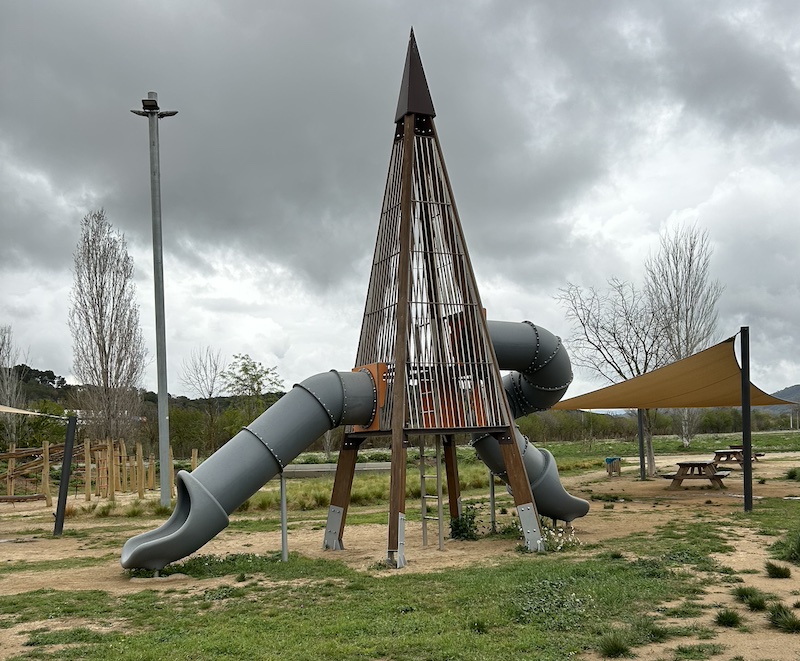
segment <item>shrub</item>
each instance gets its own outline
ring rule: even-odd
[[[450,535],[451,539],[474,540],[478,539],[476,517],[477,519],[477,509],[472,505],[467,505],[463,507],[462,513],[459,517],[451,518],[451,530]]]

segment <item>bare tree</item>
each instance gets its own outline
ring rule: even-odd
[[[724,288],[719,282],[710,278],[710,262],[713,251],[711,247],[707,231],[699,228],[695,225],[680,225],[671,232],[661,233],[659,252],[645,261],[646,277],[645,287],[649,301],[659,318],[664,342],[671,362],[686,358],[707,347],[715,340],[718,315],[716,306]],[[684,446],[688,446],[694,434],[699,417],[699,411],[686,409],[676,411],[680,424],[679,432]]]
[[[0,403],[10,407],[22,409],[26,404],[22,386],[23,375],[14,367],[22,363],[26,363],[27,359],[21,356],[21,352],[14,342],[12,326],[8,325],[0,326]],[[0,414],[0,430],[2,434],[0,446],[7,448],[10,444],[18,442],[20,430],[24,422],[24,417],[16,414]]]
[[[663,342],[661,317],[651,304],[644,291],[637,289],[633,284],[612,278],[603,292],[593,288],[583,289],[571,283],[556,296],[566,311],[574,332],[568,343],[573,363],[612,383],[636,377],[666,364],[667,356]],[[647,411],[645,442],[648,475],[655,474],[655,460],[652,443],[651,414]]]
[[[204,348],[197,348],[193,349],[189,358],[183,361],[180,378],[181,382],[188,391],[203,401],[206,420],[206,449],[211,452],[217,449],[216,444],[217,437],[218,407],[216,400],[220,395],[224,386],[223,375],[227,368],[219,350],[214,351],[209,345]]]
[[[73,367],[76,377],[84,384],[78,391],[78,405],[89,412],[88,421],[97,437],[124,439],[131,438],[140,408],[139,385],[145,368],[146,352],[139,322],[139,310],[133,278],[133,259],[129,256],[124,235],[113,230],[102,209],[88,214],[81,220],[81,235],[75,251],[69,325],[73,341]]]

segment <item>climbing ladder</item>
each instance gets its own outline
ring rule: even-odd
[[[440,434],[435,436],[434,474],[428,474],[428,467],[425,452],[425,436],[420,439],[420,451],[419,462],[420,470],[422,537],[422,545],[427,547],[427,521],[436,521],[438,526],[438,538],[439,550],[444,550],[443,500],[442,467],[442,442]],[[427,478],[434,478],[436,482],[436,495],[427,495]],[[428,511],[428,500],[436,499],[437,507],[436,516],[430,515]]]

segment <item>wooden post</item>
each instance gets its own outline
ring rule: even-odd
[[[456,519],[460,517],[462,513],[460,486],[457,463],[456,447],[453,435],[449,434],[444,436],[444,445],[443,443],[446,472],[446,478],[448,493],[448,500],[450,519]]]
[[[129,491],[129,485],[128,462],[127,450],[125,441],[123,440],[119,441],[120,454],[120,488],[121,492],[126,493]]]
[[[145,485],[145,475],[143,453],[142,443],[137,443],[136,446],[137,479],[138,495],[140,499],[144,499]]]
[[[355,439],[345,435],[342,441],[342,446],[339,453],[330,504],[323,548],[338,550],[343,549],[343,535],[357,460],[357,454],[361,439]]]
[[[393,383],[392,388],[391,444],[391,457],[389,523],[387,562],[398,568],[405,567],[404,541],[407,438],[405,429],[406,419],[406,370],[408,359],[409,313],[412,221],[413,205],[413,171],[415,114],[410,113],[404,116],[403,155],[401,174],[400,214],[398,272],[398,295],[396,313],[396,328]]]
[[[102,485],[104,472],[103,470],[101,458],[101,452],[96,450],[94,453],[95,459],[96,482],[95,483],[95,494],[98,498],[103,497],[103,489]]]
[[[156,479],[155,470],[156,463],[155,462],[155,457],[152,452],[149,456],[149,461],[147,482],[149,490],[155,490],[155,477]]]
[[[174,461],[174,457],[172,447],[170,444],[169,451],[169,464],[168,468],[169,482],[169,489],[170,491],[169,496],[171,500],[175,495],[175,480]]]
[[[6,490],[7,495],[11,496],[15,496],[15,485],[14,470],[16,466],[16,458],[13,456],[16,451],[16,444],[12,443],[9,447],[11,456],[8,461],[7,467]]]
[[[117,475],[114,442],[110,438],[107,442],[107,446],[106,450],[108,466],[108,492],[107,496],[110,501],[115,501],[115,494],[117,487]]]
[[[42,454],[43,461],[42,470],[42,492],[45,496],[47,507],[52,507],[52,499],[50,487],[50,479],[49,474],[50,470],[49,447],[49,441],[43,441]]]
[[[87,439],[84,443],[84,463],[85,467],[84,474],[84,487],[85,495],[84,497],[87,502],[91,501],[92,481],[92,468],[90,442]]]
[[[191,458],[191,470],[192,472],[197,469],[198,463],[198,451],[197,447],[192,449]]]

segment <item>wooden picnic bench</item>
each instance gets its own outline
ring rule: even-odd
[[[713,461],[715,465],[719,465],[721,463],[737,463],[741,466],[743,466],[745,461],[743,449],[741,446],[730,446],[729,449],[714,450],[714,457]],[[764,453],[752,452],[752,461],[758,461],[758,458],[764,456]]]
[[[683,480],[709,480],[714,487],[725,488],[722,480],[730,475],[730,471],[716,471],[716,465],[712,459],[708,461],[683,461],[677,463],[678,469],[675,473],[671,473],[662,475],[663,478],[673,480],[668,488],[672,489],[681,488]]]

